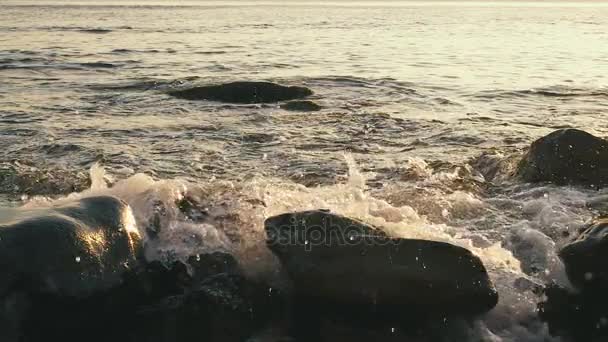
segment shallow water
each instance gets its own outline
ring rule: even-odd
[[[608,6],[602,3],[415,3],[411,2],[266,5],[189,2],[88,5],[76,2],[37,3],[13,1],[0,6],[0,204],[33,208],[46,205],[75,191],[69,198],[109,192],[129,201],[142,232],[159,214],[164,232],[148,257],[166,260],[223,248],[236,254],[252,273],[271,274],[277,265],[263,245],[262,221],[267,217],[287,211],[326,208],[380,226],[393,235],[449,241],[472,249],[485,261],[501,294],[500,305],[475,327],[478,341],[554,341],[535,317],[536,298],[529,283],[566,282],[555,250],[569,234],[601,210],[606,191],[521,183],[508,176],[520,152],[536,138],[560,127],[578,127],[601,136],[608,134],[608,82]],[[318,113],[285,112],[276,105],[231,105],[180,100],[167,96],[167,91],[192,85],[247,79],[308,86],[315,91],[313,99],[325,108]],[[199,198],[211,218],[203,224],[182,218],[174,203],[185,194]],[[89,186],[87,170],[97,161],[107,169],[107,175],[94,166],[92,190],[80,192]],[[107,190],[105,181],[115,184]]]

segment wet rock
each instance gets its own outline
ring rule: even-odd
[[[12,287],[5,281],[9,278],[11,282],[26,282],[29,290],[63,295],[80,297],[115,286],[121,282],[123,274],[136,265],[138,256],[141,252],[140,238],[135,225],[131,210],[126,203],[114,197],[106,196],[85,198],[56,208],[25,211],[11,221],[0,224],[0,272],[4,283],[0,288]]]
[[[322,107],[316,103],[312,101],[302,100],[299,101],[291,101],[281,105],[281,109],[282,108],[289,111],[303,112],[307,112],[318,111],[322,109]]]
[[[152,342],[195,341],[243,341],[254,334],[257,330],[262,329],[272,315],[276,313],[277,302],[277,296],[266,287],[247,280],[244,276],[237,274],[222,273],[206,278],[198,286],[184,294],[170,297],[163,300],[157,304],[144,308],[138,312],[136,317],[137,325],[143,328],[138,335],[141,340]]]
[[[608,265],[604,262],[608,256],[608,218],[599,218],[584,227],[576,237],[559,251],[559,255],[565,266],[567,277],[577,290],[574,291],[551,284],[544,290],[546,300],[539,305],[539,313],[541,318],[548,322],[552,334],[569,337],[576,341],[604,341],[608,339],[608,294],[606,290],[608,286]]]
[[[323,211],[309,211],[285,214],[269,218],[265,223],[268,246],[281,261],[293,283],[295,294],[304,303],[321,303],[324,308],[330,306],[347,314],[372,313],[379,316],[379,312],[399,313],[396,317],[414,316],[418,319],[456,316],[472,316],[487,312],[497,304],[498,296],[480,259],[464,248],[441,242],[421,240],[391,238],[381,231],[358,221]]]
[[[87,174],[56,168],[50,170],[38,169],[35,166],[16,161],[11,163],[0,163],[0,193],[13,195],[17,197],[24,194],[32,196],[35,195],[47,195],[68,194],[74,192],[80,192],[90,187],[90,180]]]
[[[298,99],[304,98],[313,94],[311,90],[305,87],[293,86],[285,86],[269,82],[248,82],[242,81],[216,85],[204,86],[170,92],[169,94],[175,97],[190,100],[207,100],[228,103],[246,104],[261,103],[270,103]]]
[[[517,174],[524,180],[530,182],[539,182],[546,181],[561,185],[571,184],[582,185],[597,188],[608,185],[608,141],[577,129],[562,129],[553,132],[535,141],[521,161],[518,167]]]
[[[21,211],[0,224],[0,301],[4,310],[0,310],[0,326],[11,326],[0,333],[1,341],[12,341],[30,330],[32,334],[38,331],[38,327],[27,329],[21,327],[31,321],[40,308],[47,308],[61,298],[70,298],[66,303],[78,303],[86,298],[94,298],[101,293],[107,293],[125,285],[125,277],[137,267],[141,249],[140,239],[129,206],[118,198],[107,196],[99,196],[82,199],[62,206],[45,209],[34,209]]]
[[[608,296],[602,293],[574,292],[570,290],[559,286],[555,284],[550,284],[544,290],[544,294],[545,300],[539,304],[538,310],[539,316],[542,320],[548,323],[550,335],[566,337],[566,341],[580,341],[599,342],[608,340]]]
[[[250,280],[245,276],[233,256],[219,252],[191,256],[185,263],[178,261],[168,264],[144,259],[141,245],[128,204],[108,195],[82,199],[62,206],[20,212],[18,217],[6,218],[0,229],[0,341],[7,342],[78,341],[99,342],[113,340],[129,342],[150,341],[241,341],[266,323],[270,316],[280,312],[282,296],[264,284]]]
[[[242,273],[238,264],[234,257],[229,254],[218,252],[214,252],[214,253],[192,256],[187,261],[187,263],[190,268],[191,277],[194,279],[194,283],[198,283],[203,280],[218,274],[240,274]]]
[[[48,341],[81,342],[86,335],[86,340],[92,342],[99,342],[113,340],[129,342],[141,341],[139,337],[139,329],[134,318],[140,307],[159,301],[168,296],[178,294],[184,291],[183,285],[191,283],[185,266],[168,268],[159,263],[155,262],[133,270],[125,274],[120,285],[107,290],[97,292],[84,298],[43,293],[28,293],[25,302],[27,309],[23,314],[19,334],[19,342],[37,342]]]
[[[84,298],[34,293],[20,299],[19,306],[13,305],[13,311],[20,310],[24,312],[19,322],[19,342],[66,341],[82,341],[83,336],[91,342],[114,340],[129,342],[181,341],[186,342],[199,340],[212,341],[241,341],[266,323],[274,313],[280,314],[281,298],[280,291],[272,291],[264,284],[252,281],[245,277],[237,266],[234,258],[227,254],[216,252],[191,257],[188,263],[175,262],[168,266],[156,261],[144,264],[124,275],[122,284],[106,291],[101,291]],[[3,340],[11,342],[18,340]]]
[[[583,228],[579,235],[561,249],[559,255],[564,263],[569,280],[579,289],[587,291],[601,291],[608,288],[608,265],[605,261],[608,257],[608,218],[599,218]]]

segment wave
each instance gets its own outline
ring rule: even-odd
[[[474,94],[473,97],[483,99],[502,99],[511,98],[534,97],[565,98],[590,97],[608,97],[608,88],[600,87],[602,88],[580,88],[564,86],[552,86],[548,87],[520,90],[490,90]]]
[[[20,69],[33,70],[51,69],[62,70],[77,70],[100,69],[114,69],[122,67],[128,64],[133,64],[138,62],[136,61],[123,61],[119,63],[97,62],[61,62],[48,59],[15,59],[11,61],[0,61],[0,70],[16,70]]]
[[[71,28],[65,29],[67,28],[61,28],[61,30],[73,30],[85,33],[104,34],[109,33],[114,31],[110,29],[98,28]]]
[[[132,82],[126,82],[107,84],[101,84],[91,85],[90,88],[100,90],[127,90],[136,91],[159,90],[168,90],[183,86],[190,83],[200,80],[201,77],[195,76],[177,79],[145,79]]]
[[[348,173],[342,182],[309,188],[284,179],[260,177],[239,181],[208,180],[195,182],[179,179],[154,179],[150,175],[118,172],[107,173],[99,164],[91,167],[88,184],[79,184],[82,190],[63,196],[49,194],[27,198],[21,210],[45,207],[84,197],[107,194],[117,196],[129,203],[134,213],[138,228],[146,240],[148,258],[168,262],[218,250],[232,253],[252,276],[276,277],[277,262],[266,248],[263,221],[268,217],[287,212],[323,208],[379,227],[392,236],[445,241],[468,248],[483,259],[500,294],[500,304],[472,327],[473,341],[559,341],[550,337],[546,326],[536,318],[536,306],[540,298],[534,293],[537,287],[550,280],[567,285],[563,267],[554,252],[564,231],[573,231],[592,214],[586,204],[608,194],[576,189],[502,182],[500,191],[488,192],[482,189],[488,182],[485,175],[501,173],[495,169],[507,160],[500,156],[487,156],[472,166],[464,165],[453,168],[433,167],[421,159],[412,159],[397,169],[391,181],[374,186],[375,174],[361,172],[352,156],[346,155]],[[22,175],[7,179],[0,178],[0,190],[6,190],[10,182],[25,183]],[[70,180],[68,173],[57,172],[50,179]],[[23,168],[19,171],[31,175],[39,175],[44,171]]]
[[[117,64],[110,63],[104,62],[91,62],[87,63],[79,63],[77,64],[86,68],[117,68],[121,65]]]

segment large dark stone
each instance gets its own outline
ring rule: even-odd
[[[608,257],[608,218],[599,218],[582,228],[578,236],[561,248],[559,255],[564,264],[568,278],[577,291],[574,291],[551,284],[544,290],[546,300],[539,305],[539,313],[541,318],[547,321],[552,334],[569,337],[576,341],[603,341],[608,340],[608,290],[608,265],[606,261]]]
[[[29,341],[31,336],[39,332],[39,325],[30,322],[39,322],[37,312],[45,312],[44,320],[58,316],[57,312],[68,312],[70,308],[100,295],[125,286],[125,279],[132,270],[138,268],[141,249],[140,240],[129,205],[114,197],[101,196],[81,199],[65,205],[46,209],[19,210],[14,217],[6,218],[0,227],[0,328],[0,341]],[[111,297],[121,300],[119,295]]]
[[[546,181],[561,185],[572,184],[583,185],[598,188],[608,185],[608,141],[577,129],[560,129],[535,141],[519,164],[517,173],[527,182],[537,182]]]
[[[379,230],[354,220],[324,211],[309,211],[279,215],[265,221],[268,246],[278,257],[292,280],[296,297],[305,298],[303,302],[331,304],[351,312],[393,312],[408,313],[420,317],[472,316],[489,311],[497,304],[498,296],[480,259],[466,249],[447,243],[423,240],[391,238]]]
[[[542,320],[548,323],[549,331],[552,335],[566,337],[565,341],[579,341],[600,342],[608,340],[608,295],[603,292],[590,292],[586,291],[578,292],[574,292],[568,289],[550,283],[544,290],[544,294],[545,300],[539,304],[538,310],[539,316]]]
[[[559,253],[560,257],[564,263],[569,280],[579,289],[587,291],[600,291],[608,289],[608,263],[605,262],[608,260],[608,218],[601,218],[594,221],[582,229],[580,233],[574,240],[563,246]]]
[[[0,225],[0,290],[9,288],[16,283],[27,284],[28,291],[52,293],[58,295],[81,297],[113,287],[120,283],[125,272],[136,265],[138,256],[141,251],[140,240],[131,211],[127,204],[117,198],[108,196],[101,196],[82,199],[63,206],[21,213],[22,218]]]
[[[206,100],[223,102],[228,103],[248,104],[259,103],[269,103],[304,98],[313,94],[309,88],[294,86],[285,86],[269,82],[246,82],[242,81],[216,85],[204,86],[170,92],[169,94],[175,97],[190,100]]]
[[[184,289],[182,285],[191,283],[184,264],[175,264],[170,269],[154,261],[125,274],[120,285],[106,290],[97,292],[86,297],[76,297],[56,295],[45,293],[26,293],[24,299],[28,310],[23,312],[19,328],[19,342],[35,342],[50,341],[79,342],[86,336],[86,340],[92,342],[103,342],[113,340],[129,342],[141,341],[138,334],[140,328],[135,320],[136,314],[141,307],[157,301],[168,296],[182,293]]]
[[[138,335],[139,340],[150,342],[168,342],[181,341],[185,342],[202,340],[207,341],[244,341],[256,331],[264,327],[270,318],[276,315],[280,315],[280,307],[279,292],[269,291],[268,287],[248,280],[242,275],[234,273],[221,273],[206,278],[190,290],[183,294],[169,297],[153,305],[145,307],[139,311],[134,318],[140,328]]]
[[[0,342],[80,341],[97,342],[116,340],[128,342],[151,341],[241,341],[266,323],[271,314],[280,314],[280,291],[272,291],[265,284],[248,279],[233,256],[219,252],[191,256],[185,263],[178,261],[168,264],[144,259],[130,209],[127,204],[113,197],[102,196],[82,199],[63,206],[30,211],[22,211],[0,227]]]
[[[27,310],[20,321],[18,339],[5,341],[36,342],[61,340],[67,342],[82,341],[83,336],[87,336],[87,341],[98,342],[113,340],[128,342],[187,342],[195,340],[216,341],[241,341],[250,336],[255,330],[264,326],[273,314],[280,314],[280,291],[272,291],[264,284],[251,281],[243,275],[230,255],[221,253],[203,254],[189,259],[198,265],[184,264],[178,261],[168,266],[156,262],[147,263],[127,274],[120,286],[82,298],[38,294],[28,295],[26,305]],[[99,329],[99,327],[112,327],[107,329]]]

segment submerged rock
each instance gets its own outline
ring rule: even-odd
[[[562,129],[553,132],[535,141],[519,164],[517,173],[523,180],[530,182],[537,182],[546,181],[561,185],[570,184],[583,185],[598,188],[608,185],[608,141],[577,129]]]
[[[447,243],[423,240],[391,238],[381,231],[357,221],[324,211],[309,211],[285,214],[269,218],[265,223],[268,247],[277,255],[292,280],[296,296],[309,303],[318,302],[351,312],[399,312],[399,317],[411,316],[422,317],[471,316],[487,312],[497,304],[498,296],[480,259],[466,249]]]
[[[281,105],[281,109],[282,108],[289,111],[303,112],[307,112],[318,111],[322,109],[322,107],[316,103],[312,101],[305,100],[301,100],[299,101],[291,101]]]
[[[230,103],[244,104],[265,103],[270,103],[304,98],[313,94],[311,90],[305,87],[293,86],[285,86],[269,82],[248,82],[242,81],[216,85],[204,86],[170,92],[169,94],[175,97],[190,100],[206,100]]]

